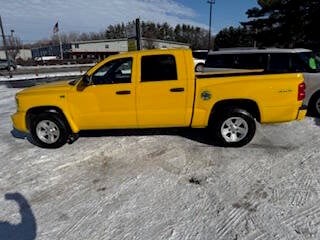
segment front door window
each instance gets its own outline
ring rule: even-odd
[[[108,62],[97,70],[92,76],[92,81],[94,85],[105,84],[112,84],[127,83],[131,83],[132,58],[122,58],[124,59],[119,59]]]

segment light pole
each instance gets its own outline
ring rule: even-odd
[[[10,30],[11,34],[9,40],[9,45],[11,46],[9,46],[12,51],[13,51],[15,47],[14,34],[15,31],[12,29]]]
[[[208,2],[210,5],[210,10],[209,25],[209,35],[208,48],[208,52],[210,51],[211,45],[211,30],[212,16],[212,12],[213,4],[215,4],[215,0],[208,0]]]

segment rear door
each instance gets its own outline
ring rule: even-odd
[[[141,62],[140,81],[137,85],[137,118],[139,127],[162,127],[185,126],[189,124],[188,120],[186,116],[187,110],[187,82],[186,69],[182,69],[187,66],[184,63],[184,57],[183,53],[170,54],[167,50],[164,54],[153,55],[143,55],[140,60]],[[181,71],[178,71],[177,66],[181,67]]]

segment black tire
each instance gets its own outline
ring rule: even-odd
[[[212,116],[213,119],[210,127],[214,135],[215,144],[219,146],[226,147],[241,147],[247,144],[251,141],[254,136],[256,129],[256,125],[255,121],[253,117],[250,113],[243,109],[235,108],[231,108],[223,112],[219,112]]]
[[[195,68],[195,72],[202,72],[204,67],[204,64],[200,63],[198,64],[197,64]]]
[[[314,94],[311,98],[308,104],[308,115],[315,117],[320,117],[320,92],[318,92]]]
[[[35,117],[30,125],[30,131],[33,139],[36,145],[43,148],[58,148],[64,145],[67,141],[70,132],[67,124],[64,119],[61,115],[57,113],[46,112],[42,113]]]

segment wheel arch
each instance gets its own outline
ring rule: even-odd
[[[38,115],[45,112],[49,113],[51,113],[49,112],[58,114],[62,117],[69,129],[70,130],[75,133],[79,131],[78,129],[73,122],[70,117],[68,117],[67,113],[66,115],[62,109],[56,106],[42,106],[38,107],[34,107],[29,109],[26,114],[26,125],[29,130],[30,130],[31,124],[34,118]]]
[[[218,113],[227,109],[233,108],[237,108],[246,110],[249,114],[250,113],[259,123],[261,119],[260,111],[258,105],[254,100],[246,99],[230,99],[226,100],[222,100],[214,104],[214,105],[211,110],[208,124],[212,123],[214,119],[216,114],[220,114]]]

